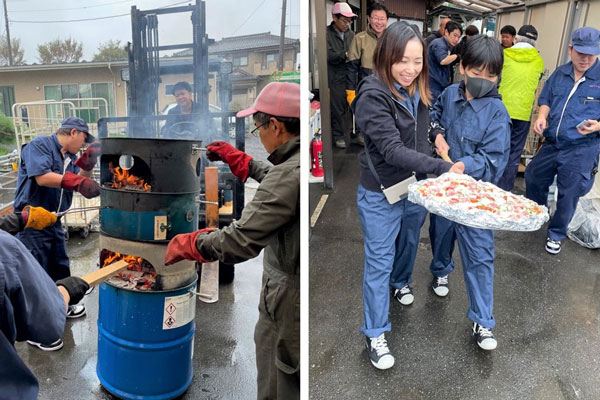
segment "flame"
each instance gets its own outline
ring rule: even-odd
[[[102,267],[104,267],[114,262],[120,260],[125,260],[128,264],[128,270],[138,271],[142,271],[142,265],[143,259],[142,257],[138,257],[127,255],[122,255],[117,252],[109,252],[109,254],[104,260]]]
[[[146,290],[150,290],[155,283],[157,274],[154,270],[147,262],[145,266],[143,264],[144,261],[142,257],[138,257],[127,255],[122,255],[117,252],[103,250],[103,252],[107,251],[107,255],[104,259],[102,266],[102,268],[118,260],[124,260],[129,264],[126,271],[119,272],[117,276],[126,281],[135,281],[137,289]],[[139,274],[135,275],[127,271],[133,271],[142,272],[141,277]]]
[[[128,170],[122,170],[119,166],[114,168],[110,168],[110,170],[113,174],[113,180],[112,187],[118,189],[127,189],[129,188],[140,189],[147,192],[151,192],[151,186],[142,179],[134,175],[130,175]]]

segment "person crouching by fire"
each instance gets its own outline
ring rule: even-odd
[[[207,147],[207,157],[212,161],[221,160],[228,164],[233,174],[245,182],[249,175],[260,183],[253,199],[245,206],[240,220],[222,229],[207,228],[191,233],[177,235],[169,242],[164,263],[169,265],[185,259],[201,262],[220,261],[226,263],[240,263],[255,257],[264,249],[263,288],[259,305],[259,316],[254,335],[256,346],[258,399],[300,399],[300,374],[299,370],[300,348],[300,224],[300,85],[292,83],[273,82],[267,85],[257,98],[253,106],[237,113],[237,118],[252,115],[262,143],[269,155],[268,159],[273,165],[255,161],[249,155],[222,141],[210,143]],[[279,292],[278,296],[267,295]]]

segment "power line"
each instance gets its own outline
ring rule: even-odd
[[[232,36],[244,25],[265,2],[267,0],[263,0],[254,10],[238,28],[231,33],[230,36]]]
[[[60,11],[75,10],[91,8],[100,7],[110,5],[132,2],[134,0],[121,0],[123,1],[118,1],[110,3],[107,3],[96,5],[77,7],[69,8],[56,9],[58,8],[50,9],[45,9],[25,10],[11,10],[11,13],[28,13],[37,12],[56,11]]]
[[[68,20],[56,20],[44,21],[20,20],[16,20],[10,19],[9,23],[61,23],[78,22],[98,20],[115,18],[119,17],[128,16],[131,14],[129,13],[123,14],[101,17],[91,18],[82,19]],[[189,0],[188,1],[184,1],[168,5],[161,7],[156,8],[167,8],[173,6],[189,3]]]

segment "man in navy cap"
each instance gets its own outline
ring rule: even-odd
[[[71,206],[73,191],[77,191],[87,198],[93,198],[100,194],[99,184],[90,178],[100,152],[100,145],[89,132],[88,124],[82,118],[70,117],[63,121],[57,132],[50,136],[38,136],[22,147],[14,205],[15,212],[21,212],[25,206],[42,207],[50,211],[59,212],[67,210]],[[42,230],[27,229],[16,235],[26,246],[54,282],[70,276],[69,260],[66,251],[64,232],[60,221]],[[67,318],[77,318],[85,315],[85,307],[81,305],[70,305],[67,314]],[[59,350],[63,345],[62,338],[51,344],[28,342],[46,351]],[[76,155],[86,143],[91,143],[78,159]]]
[[[534,124],[534,132],[539,135],[543,133],[545,140],[540,150],[526,169],[526,196],[540,204],[546,204],[549,187],[557,175],[558,196],[555,213],[549,223],[545,250],[551,254],[558,254],[561,249],[561,242],[566,236],[568,225],[575,211],[579,198],[584,195],[591,189],[597,169],[600,150],[600,74],[600,61],[596,58],[600,53],[600,31],[591,27],[583,27],[574,31],[568,49],[571,61],[557,68],[547,81],[538,100],[540,108],[538,117]]]

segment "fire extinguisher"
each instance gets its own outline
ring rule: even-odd
[[[322,159],[322,154],[323,146],[320,135],[320,131],[314,134],[315,135],[312,141],[312,163],[311,172],[314,177],[322,177],[324,172],[323,168]]]

